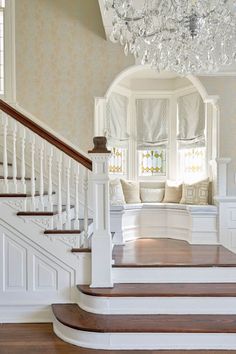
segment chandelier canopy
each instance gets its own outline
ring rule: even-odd
[[[111,41],[116,42],[120,42],[124,47],[125,54],[132,53],[143,65],[148,64],[160,71],[165,70],[174,71],[182,75],[214,72],[219,70],[220,66],[232,64],[236,59],[236,0],[104,0],[106,10],[112,12],[112,32],[110,36]]]

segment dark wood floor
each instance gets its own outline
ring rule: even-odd
[[[236,266],[236,255],[222,246],[212,245],[191,245],[184,241],[169,239],[139,239],[137,240],[128,242],[123,246],[115,246],[113,250],[113,258],[115,262],[114,267],[174,267],[205,267],[214,266],[229,267]]]
[[[143,350],[137,351],[111,351],[84,349],[68,344],[62,341],[54,335],[51,324],[0,324],[0,354],[104,354],[108,353],[113,354],[123,354],[121,353],[133,354],[137,353],[144,354],[213,354],[227,354],[236,353],[236,351],[225,351],[221,350],[217,351],[198,351],[200,350],[192,351],[185,351],[181,350],[175,351],[147,351]]]

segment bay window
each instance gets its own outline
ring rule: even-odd
[[[108,141],[108,146],[112,153],[109,165],[109,170],[111,175],[130,179],[176,179],[190,182],[204,178],[207,174],[207,152],[206,129],[205,106],[200,95],[193,89],[182,92],[148,94],[132,93],[129,95],[113,92],[108,99],[106,106],[106,125],[105,130]]]

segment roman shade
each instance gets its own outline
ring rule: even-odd
[[[164,98],[157,98],[153,99],[137,99],[136,102],[137,133],[138,147],[140,149],[146,149],[155,147],[167,144],[168,140],[168,118],[169,104],[169,100]]]
[[[182,147],[186,148],[188,145],[192,147],[195,146],[203,146],[205,143],[205,110],[203,101],[201,97],[198,93],[192,93],[178,98],[178,132],[177,139]]]
[[[105,134],[109,142],[113,146],[117,146],[124,145],[128,141],[129,137],[127,126],[128,98],[124,96],[117,93],[112,93],[109,98],[106,107],[106,124],[107,128]]]

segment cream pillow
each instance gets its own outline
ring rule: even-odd
[[[182,195],[182,184],[178,185],[174,185],[174,183],[169,181],[167,181],[165,187],[165,193],[163,202],[166,203],[179,203],[181,199]]]
[[[157,189],[159,188],[151,188],[153,189],[145,188],[141,188],[141,198],[142,202],[147,203],[151,203],[160,202],[163,200],[164,194],[165,189],[163,188]]]
[[[120,180],[121,179],[112,179],[114,180],[110,180],[109,184],[110,200],[110,204],[113,205],[121,205],[125,203],[125,201],[122,186]]]
[[[139,203],[141,202],[140,197],[140,193],[139,182],[130,181],[126,181],[122,179],[121,178],[121,182],[123,190],[125,201],[130,204],[133,203]]]
[[[206,205],[208,204],[209,186],[209,179],[206,179],[190,185],[186,184],[183,184],[183,189],[182,198],[180,202],[182,204],[191,204],[202,205]]]

